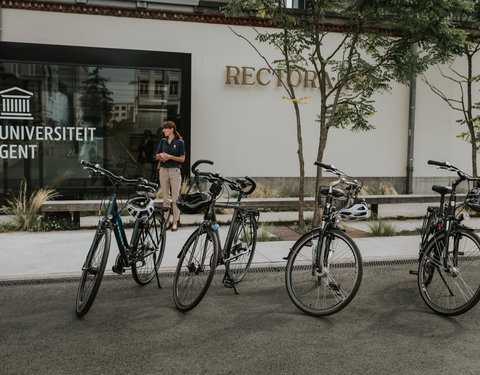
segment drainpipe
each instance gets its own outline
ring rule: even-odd
[[[414,166],[413,168],[414,156],[414,141],[415,119],[416,93],[416,75],[413,73],[410,79],[409,92],[409,109],[408,132],[408,138],[407,161],[406,190],[406,194],[412,194],[413,190],[413,174]],[[417,46],[415,42],[412,46],[412,51],[415,55],[417,51]]]

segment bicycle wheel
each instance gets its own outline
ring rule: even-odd
[[[164,230],[164,219],[160,210],[155,207],[153,214],[141,229],[139,233],[138,245],[133,255],[134,260],[132,264],[132,274],[135,281],[141,286],[148,284],[155,276],[155,270],[154,257],[156,260],[156,267],[158,272],[164,255],[165,249],[165,241],[166,235]]]
[[[464,313],[476,305],[480,298],[480,238],[472,231],[460,229],[452,231],[449,237],[449,251],[446,270],[443,264],[443,255],[445,233],[443,232],[435,236],[427,245],[420,259],[418,275],[418,284],[420,293],[426,305],[438,314],[452,316]]]
[[[247,274],[253,258],[256,245],[257,233],[256,221],[249,215],[245,215],[245,217],[237,219],[233,233],[232,242],[225,261],[226,271],[230,277],[229,281],[234,284],[239,283]]]
[[[357,246],[349,237],[337,230],[331,230],[326,233],[322,246],[322,250],[327,249],[326,264],[320,271],[317,265],[316,255],[320,236],[320,230],[316,229],[301,237],[294,246],[289,256],[286,269],[286,284],[288,295],[297,308],[308,314],[316,316],[325,316],[338,312],[350,303],[357,292],[361,282],[363,271],[361,256]]]
[[[217,238],[210,228],[200,227],[189,238],[186,242],[182,250],[177,266],[174,278],[173,291],[175,305],[181,311],[188,311],[194,308],[202,299],[206,293],[210,285],[214,275],[218,259],[219,246]]]
[[[99,228],[96,233],[94,242],[84,264],[76,299],[76,316],[81,317],[88,312],[95,298],[101,283],[107,262],[111,241],[111,228]]]

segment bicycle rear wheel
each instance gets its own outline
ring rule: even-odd
[[[226,271],[230,277],[229,281],[234,284],[239,283],[247,274],[253,258],[256,246],[257,232],[257,228],[255,220],[249,215],[245,215],[243,218],[239,218],[233,231],[233,239],[225,261]]]
[[[84,265],[77,293],[76,302],[76,315],[80,317],[84,316],[89,310],[95,298],[101,283],[107,262],[111,241],[111,228],[99,228],[95,234],[95,238]]]
[[[418,277],[418,284],[420,293],[427,306],[440,315],[452,316],[462,314],[476,305],[480,298],[480,238],[472,231],[460,229],[452,231],[449,237],[449,251],[447,265],[447,270],[443,265],[443,260],[442,256],[445,242],[445,233],[443,232],[435,236],[426,246],[420,258]]]
[[[135,281],[141,286],[148,284],[155,276],[155,268],[154,259],[155,259],[157,271],[161,264],[165,250],[165,241],[166,235],[164,229],[164,222],[165,220],[160,210],[155,208],[152,215],[139,232],[139,238],[137,248],[134,254],[135,259],[132,264],[132,274]]]
[[[325,235],[322,246],[322,250],[327,249],[326,264],[320,271],[317,265],[317,249],[320,237],[320,230],[317,229],[308,233],[299,239],[290,253],[286,269],[286,284],[288,295],[297,308],[308,314],[316,316],[324,316],[336,313],[348,305],[358,291],[362,279],[363,267],[360,253],[357,246],[348,236],[337,230],[330,230]]]
[[[177,308],[181,311],[185,312],[194,308],[202,299],[206,293],[210,285],[214,275],[218,259],[219,246],[217,238],[211,229],[206,227],[200,227],[189,237],[182,250],[177,266],[174,278],[173,291],[174,301]]]

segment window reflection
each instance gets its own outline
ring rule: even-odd
[[[93,186],[78,163],[81,159],[107,166],[117,173],[131,178],[142,175],[150,179],[157,177],[153,154],[161,136],[161,125],[166,119],[180,122],[181,71],[173,69],[159,69],[155,70],[45,64],[36,64],[16,62],[2,62],[0,66],[0,92],[15,87],[33,93],[29,105],[33,120],[0,119],[1,131],[13,126],[64,128],[94,128],[91,139],[53,140],[48,138],[27,140],[1,139],[0,145],[30,144],[36,145],[38,152],[35,158],[14,158],[2,156],[0,160],[0,193],[17,190],[21,180],[26,177],[31,186],[52,186],[73,197],[81,196]],[[104,187],[101,180],[96,187]]]

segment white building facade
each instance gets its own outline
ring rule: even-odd
[[[57,157],[58,173],[47,171],[47,161],[28,161],[3,157],[5,163],[18,166],[17,172],[0,171],[4,193],[17,183],[23,171],[31,174],[32,180],[40,185],[54,185],[65,179],[81,176],[70,171],[79,167],[78,160],[85,157],[86,150],[93,150],[90,159],[122,170],[119,153],[125,149],[128,163],[135,164],[136,141],[147,127],[154,135],[164,120],[171,119],[177,122],[187,145],[188,165],[199,159],[209,159],[215,162],[214,169],[227,176],[253,176],[268,184],[283,185],[295,184],[298,173],[298,166],[295,117],[291,103],[281,98],[285,93],[261,58],[245,41],[234,34],[230,28],[252,40],[256,34],[250,25],[239,25],[218,15],[210,16],[198,3],[166,4],[160,5],[155,2],[116,2],[115,6],[49,2],[4,2],[1,9],[0,62],[8,74],[11,64],[44,64],[45,77],[61,88],[73,75],[78,79],[62,96],[78,107],[70,117],[57,120],[44,115],[34,126],[69,127],[96,127],[95,136],[90,139],[41,139],[43,152],[64,147],[61,152],[67,156],[70,151],[70,161],[62,168],[65,158]],[[331,163],[350,174],[378,181],[385,180],[393,183],[399,192],[404,192],[407,167],[409,88],[393,82],[391,93],[375,95],[376,114],[371,118],[374,130],[358,133],[334,129],[330,131],[324,162]],[[471,170],[470,145],[456,136],[466,130],[456,123],[458,116],[418,78],[415,113],[413,193],[428,192],[431,183],[445,180],[448,175],[426,164],[427,159],[449,161],[467,171]],[[113,117],[95,124],[82,113],[81,103],[86,94],[81,90],[95,66],[101,66],[115,105],[122,105],[129,109],[129,118],[136,118],[128,136],[121,135],[122,123]],[[312,180],[316,172],[313,163],[317,155],[319,128],[315,120],[319,110],[318,92],[308,72],[293,76],[299,97],[312,97],[301,107],[306,175]],[[80,67],[68,75],[48,76],[47,65],[74,66],[77,55]],[[435,82],[453,94],[456,89],[453,84],[446,82],[435,67],[426,74]],[[116,141],[106,141],[107,134],[102,130],[109,122],[119,134]],[[48,90],[48,82],[19,88],[36,94],[35,89]],[[19,80],[5,78],[0,84],[0,92],[10,89],[10,85]],[[278,55],[275,50],[260,46],[269,59]],[[333,45],[343,34],[331,32],[329,41]],[[2,127],[23,125],[4,119]],[[73,55],[70,59],[64,56],[65,47],[70,47]],[[172,56],[181,61],[175,66],[170,64]],[[112,53],[117,53],[117,61],[107,60]],[[0,142],[8,143],[13,141],[0,136]],[[61,142],[78,142],[68,147]],[[136,69],[124,74],[122,69]],[[36,105],[46,109],[46,102]],[[135,173],[131,167],[123,170]],[[150,56],[144,65],[144,56]],[[142,93],[150,98],[142,99]],[[150,77],[144,82],[142,76]]]

